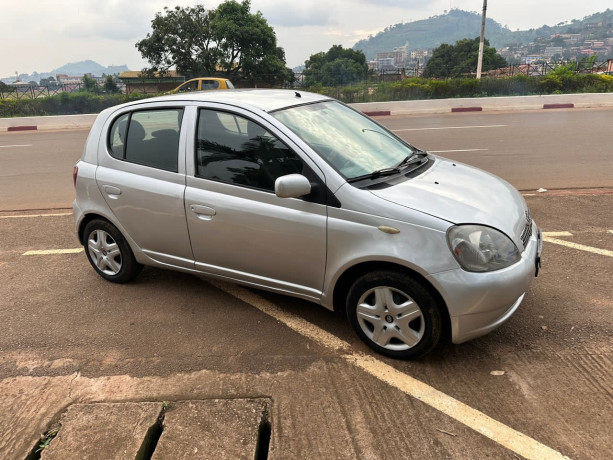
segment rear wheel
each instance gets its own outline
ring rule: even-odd
[[[88,223],[84,230],[84,235],[85,251],[89,261],[98,274],[109,281],[117,283],[125,283],[135,278],[142,269],[142,265],[135,260],[133,253],[124,237],[115,226],[105,220],[99,219],[95,219]]]
[[[422,356],[432,350],[440,341],[442,326],[441,316],[435,297],[417,280],[406,274],[394,271],[377,271],[362,276],[355,281],[348,293],[346,309],[349,320],[360,338],[370,347],[381,354],[398,359],[407,359]]]

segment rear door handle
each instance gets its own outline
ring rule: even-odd
[[[122,192],[120,191],[122,190],[117,187],[109,185],[104,185],[104,190],[109,196],[113,198],[117,198]]]
[[[210,220],[216,215],[216,211],[212,208],[206,206],[193,204],[190,206],[190,210],[196,214],[199,219],[204,220]]]

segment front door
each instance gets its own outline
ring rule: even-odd
[[[314,300],[320,298],[325,274],[327,209],[325,203],[307,199],[277,197],[274,192],[275,178],[295,172],[312,178],[314,169],[260,122],[256,122],[245,115],[218,110],[199,109],[194,153],[195,171],[194,178],[188,173],[185,203],[189,232],[197,269],[255,285],[292,293]]]

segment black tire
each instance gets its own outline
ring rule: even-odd
[[[442,330],[441,314],[435,297],[419,281],[407,274],[395,271],[377,271],[360,276],[349,289],[346,302],[346,310],[349,321],[362,341],[379,353],[392,358],[401,359],[417,358],[426,354],[436,347],[441,338]]]
[[[125,283],[135,278],[142,271],[143,266],[137,262],[129,245],[119,230],[108,221],[101,219],[94,219],[86,225],[83,231],[83,241],[85,252],[90,263],[94,269],[100,276],[109,281],[116,283]]]

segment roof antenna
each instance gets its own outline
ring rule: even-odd
[[[300,93],[296,91],[295,94],[296,97],[300,98],[302,97]]]

